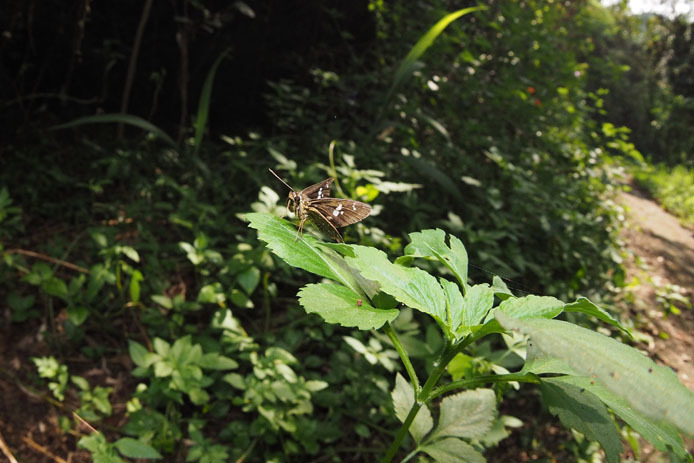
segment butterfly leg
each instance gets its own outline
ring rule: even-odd
[[[301,233],[303,236],[303,228],[305,221],[306,223],[306,218],[304,218],[300,221],[295,238],[295,243]]]

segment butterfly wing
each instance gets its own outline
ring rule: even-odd
[[[330,197],[330,190],[331,186],[334,181],[334,178],[329,178],[322,181],[304,188],[300,193],[302,196],[312,200],[322,199]]]
[[[371,211],[371,207],[364,203],[354,200],[335,198],[325,198],[311,201],[309,205],[309,210],[314,209],[328,221],[333,227],[338,228],[361,221],[369,215]]]
[[[342,237],[337,229],[317,208],[309,207],[307,212],[309,217],[314,224],[324,233],[328,235],[337,242],[342,243],[343,241]]]

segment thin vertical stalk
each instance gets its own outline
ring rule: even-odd
[[[415,392],[415,398],[419,395],[421,388],[417,375],[407,353],[401,343],[390,323],[386,323],[384,330],[393,344],[401,359],[409,376]]]

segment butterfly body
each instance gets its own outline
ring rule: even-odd
[[[271,169],[270,172],[286,185],[291,190],[288,195],[287,208],[299,218],[299,224],[297,232],[297,236],[302,233],[305,222],[310,219],[321,231],[327,234],[337,242],[344,242],[337,229],[362,220],[370,214],[371,209],[369,205],[353,200],[330,197],[330,189],[334,179],[329,178],[299,191],[293,189],[276,174]]]

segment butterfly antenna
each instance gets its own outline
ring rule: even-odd
[[[289,185],[280,177],[271,169],[268,170],[279,180],[292,191],[294,191],[294,189]]]

